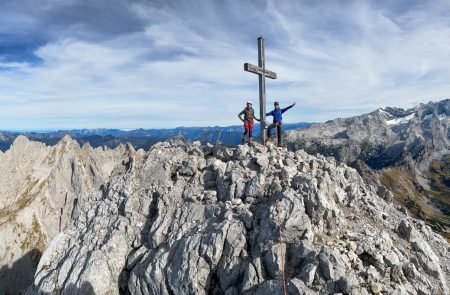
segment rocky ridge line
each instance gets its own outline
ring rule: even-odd
[[[422,104],[407,110],[396,108],[381,108],[370,113],[348,118],[341,118],[318,124],[313,124],[310,128],[285,132],[285,139],[289,148],[293,150],[302,149],[311,154],[319,153],[326,156],[331,156],[357,169],[367,183],[377,186],[384,185],[394,193],[395,201],[408,208],[410,214],[427,222],[434,230],[443,234],[450,242],[450,201],[448,197],[449,186],[445,184],[448,177],[443,171],[434,171],[433,165],[444,165],[450,154],[450,98],[441,101]],[[442,186],[432,185],[433,177],[443,180]]]
[[[100,148],[94,149],[88,145],[81,147],[73,140],[67,136],[54,146],[47,146],[41,143],[30,141],[25,136],[18,136],[8,151],[0,153],[0,237],[0,294],[18,294],[33,282],[33,278],[40,256],[54,237],[68,226],[72,217],[76,214],[77,203],[83,203],[86,196],[106,182],[115,166],[128,156],[127,148],[122,146],[114,150]]]
[[[448,294],[449,268],[448,243],[422,222],[408,217],[404,210],[392,203],[392,194],[386,192],[380,198],[375,187],[366,184],[355,170],[330,158],[309,155],[302,151],[290,152],[270,146],[240,146],[235,149],[196,143],[164,142],[154,146],[148,153],[140,150],[123,165],[116,168],[107,184],[89,196],[79,207],[77,216],[73,217],[70,228],[57,236],[42,256],[36,273],[34,286],[28,290],[29,294],[88,294],[93,291],[97,294],[272,294],[280,291],[280,246],[285,255],[288,294],[330,294],[334,293],[355,294]],[[277,203],[282,207],[280,217],[283,230],[283,243],[278,242]]]
[[[429,162],[445,153],[450,153],[450,98],[437,102],[431,102],[406,110],[395,108],[381,108],[370,113],[348,118],[340,118],[322,123],[314,124],[308,128],[285,132],[287,144],[293,149],[303,149],[311,153],[319,152],[324,155],[333,156],[340,161],[350,164],[358,160],[362,160],[372,168],[379,169],[385,167],[403,164],[419,169],[423,167],[427,168]]]

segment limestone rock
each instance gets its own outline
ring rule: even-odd
[[[79,294],[81,288],[87,288],[99,294],[281,294],[284,287],[282,276],[284,272],[287,294],[369,294],[375,292],[396,292],[448,294],[448,244],[424,225],[398,211],[393,203],[379,196],[376,188],[365,183],[355,170],[328,158],[255,144],[251,147],[227,148],[223,146],[200,146],[194,143],[164,142],[156,145],[149,151],[128,159],[116,168],[101,189],[93,190],[77,207],[78,213],[72,216],[70,225],[50,243],[39,264],[29,294],[49,294],[61,292],[65,294]]]
[[[18,136],[8,151],[0,154],[0,237],[0,289],[0,293],[17,294],[33,282],[33,276],[40,257],[53,238],[69,227],[72,218],[79,214],[78,208],[88,198],[89,194],[98,190],[106,183],[116,166],[121,165],[122,161],[130,156],[131,150],[123,145],[113,150],[98,148],[94,149],[87,144],[82,147],[67,135],[56,146],[47,146],[41,143],[29,141],[25,136]]]

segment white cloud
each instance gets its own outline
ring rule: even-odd
[[[279,79],[267,81],[268,109],[276,98],[283,105],[296,101],[298,106],[286,114],[286,121],[320,121],[362,113],[383,106],[409,107],[421,100],[438,99],[449,96],[450,61],[447,57],[449,50],[450,25],[435,6],[446,6],[442,1],[412,9],[402,9],[366,2],[355,2],[345,5],[321,2],[311,5],[294,1],[287,2],[269,1],[261,8],[251,2],[242,3],[238,1],[215,2],[191,8],[181,0],[177,5],[145,5],[141,3],[132,4],[130,10],[144,24],[142,28],[133,32],[125,32],[98,39],[82,39],[83,31],[74,35],[61,33],[35,50],[35,54],[43,61],[39,64],[1,61],[0,66],[0,102],[2,106],[1,129],[108,127],[132,128],[173,127],[181,125],[221,125],[238,124],[236,115],[247,99],[257,100],[257,77],[243,71],[243,62],[257,63],[256,37],[260,34],[266,36],[266,66],[277,72]]]

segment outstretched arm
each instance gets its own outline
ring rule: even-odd
[[[273,116],[273,111],[266,113],[266,116]]]
[[[260,119],[258,118],[254,115],[254,119],[259,122],[260,122]]]
[[[295,106],[296,103],[294,102],[293,104],[287,107],[282,109],[281,112],[283,113],[288,110],[294,106]]]

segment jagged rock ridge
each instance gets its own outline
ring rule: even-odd
[[[410,213],[424,220],[436,230],[444,234],[450,242],[450,201],[449,196],[448,175],[435,173],[431,167],[446,166],[450,152],[450,98],[437,102],[431,102],[406,110],[390,107],[379,109],[373,112],[359,116],[334,120],[319,124],[315,124],[306,129],[285,132],[287,144],[291,150],[303,149],[312,154],[319,153],[326,156],[331,156],[358,169],[365,181],[379,187],[385,186],[394,192],[395,200],[408,208]],[[441,187],[431,184],[433,177],[443,179]]]
[[[1,238],[0,247],[0,294],[17,294],[31,283],[41,254],[46,249],[48,244],[57,234],[68,226],[72,216],[76,214],[77,203],[81,203],[93,190],[97,190],[108,179],[115,165],[120,163],[128,154],[123,146],[113,150],[93,149],[88,145],[81,147],[69,137],[64,137],[57,145],[49,147],[41,143],[29,141],[25,136],[18,136],[9,150],[4,153],[0,152],[0,234]]]
[[[383,292],[389,294],[448,294],[449,271],[448,243],[422,222],[408,217],[403,209],[394,205],[387,193],[381,199],[374,187],[366,184],[355,170],[330,158],[311,156],[302,151],[290,152],[270,146],[240,146],[234,150],[217,145],[202,146],[198,143],[165,142],[156,145],[147,153],[141,150],[131,156],[127,162],[115,169],[107,184],[79,204],[79,214],[73,217],[70,227],[54,239],[43,255],[36,272],[34,286],[28,290],[29,294],[84,294],[91,292],[98,294],[272,294],[281,292],[281,265],[284,260],[288,294],[367,294]],[[282,242],[278,237],[279,232],[278,219],[282,229]]]
[[[419,168],[428,164],[433,159],[445,153],[450,153],[450,98],[436,103],[421,104],[416,107],[406,110],[391,107],[381,108],[373,112],[355,117],[334,119],[325,123],[315,124],[306,129],[291,131],[286,132],[286,139],[292,149],[304,149],[312,153],[318,152],[326,155],[333,156],[340,161],[350,163],[358,159],[365,161],[372,168],[381,168],[405,162]]]

